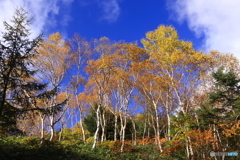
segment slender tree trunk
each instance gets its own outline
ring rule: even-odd
[[[54,125],[55,127],[54,118],[55,120],[54,112],[54,108],[53,107],[56,101],[56,95],[54,95],[53,100],[54,101],[51,101],[50,116],[49,115],[50,121],[50,131],[51,135],[49,141],[52,141],[54,138]]]
[[[167,140],[170,141],[171,139],[171,124],[170,113],[169,115],[170,111],[169,96],[169,91],[167,94],[167,98],[165,104],[167,115]]]
[[[67,109],[69,105],[67,101],[66,107],[63,109],[63,111],[62,112],[57,119],[55,119],[55,115],[53,107],[51,107],[50,124],[50,134],[51,132],[50,141],[52,141],[55,137],[54,138],[55,134],[55,125],[61,120]],[[54,103],[52,103],[52,105],[50,106],[54,106],[53,104],[57,104],[55,103],[56,101],[56,95],[54,98]]]
[[[153,130],[154,130],[155,137],[154,141],[155,139],[155,143],[157,146],[158,142],[157,144],[157,138],[156,140],[157,133],[155,121],[154,116],[156,115],[151,115],[152,123]],[[149,136],[149,131],[148,134]]]
[[[190,155],[190,159],[192,160],[194,157],[193,158],[194,154],[193,151],[190,137],[188,135],[187,139],[189,144],[189,149],[190,153],[189,151]]]
[[[41,130],[40,128],[40,137],[42,141],[41,140],[41,144],[44,139],[44,135],[45,137],[44,132],[44,125],[45,115],[44,115],[40,112],[39,111],[40,123],[41,125],[40,126]]]
[[[186,137],[186,152],[188,159],[190,158],[189,147],[188,141]]]
[[[214,138],[216,141],[213,146],[217,151],[219,149],[218,138],[216,128],[214,124],[213,126],[213,130]]]
[[[55,127],[54,122],[54,115],[51,115],[50,118],[50,131],[51,135],[49,140],[52,141],[54,138],[54,125]]]
[[[136,144],[136,136],[137,138],[136,131],[136,125],[133,119],[131,118],[133,117],[130,117],[132,122],[133,128],[132,141],[135,146]]]
[[[85,145],[86,141],[85,130],[84,130],[82,122],[81,123],[80,121],[80,127],[82,131],[82,138]],[[81,111],[80,115],[81,122],[82,120],[83,120],[83,116]]]
[[[124,117],[124,118],[122,126],[122,139],[121,152],[123,152],[123,150],[125,142],[125,135],[126,127],[127,119],[125,114]]]
[[[203,159],[206,159],[205,152],[202,152],[202,155]]]
[[[167,114],[167,140],[170,141],[171,139],[171,132],[170,127],[171,129],[171,124],[169,112]]]
[[[102,105],[98,104],[98,107],[96,113],[97,118],[96,122],[97,124],[97,128],[94,135],[94,142],[92,148],[93,149],[95,149],[98,141],[99,132],[100,128],[100,106]]]
[[[117,126],[118,118],[117,114],[115,114],[114,125],[114,141],[118,140],[117,139]]]
[[[214,125],[214,129],[215,127],[216,134],[218,138],[218,143],[221,143],[217,146],[222,147],[222,143],[220,135],[217,128],[216,129],[216,125]],[[220,149],[219,147],[218,149]]]
[[[151,127],[150,129],[151,124],[150,121],[150,117],[148,115],[147,119],[148,123],[147,132],[148,141],[150,138],[150,131]]]
[[[122,113],[120,113],[120,125],[121,125],[119,134],[120,136],[120,140],[124,139],[122,138],[123,132],[123,120]]]
[[[80,122],[79,120],[80,124],[80,127],[82,131],[82,138],[85,145],[86,142],[85,131],[82,124],[83,120],[82,106],[80,105],[79,100],[77,94],[77,90],[76,88],[75,95],[76,99],[78,108],[80,115]]]
[[[106,139],[106,133],[105,128],[106,130],[106,124],[105,111],[103,111],[101,119],[100,119],[102,131],[101,139],[101,143],[105,141]]]
[[[170,101],[169,95],[171,94],[168,92],[167,97],[166,103],[167,117],[167,140],[170,141],[171,139],[171,123],[170,114],[171,108],[169,108],[173,105],[172,104],[171,105],[169,101]]]
[[[156,126],[156,134],[157,144],[161,152],[163,152],[160,140],[160,133],[159,118],[158,114],[157,103],[156,105],[154,101],[153,103],[155,111]]]
[[[145,137],[147,124],[147,120],[145,118],[144,123],[144,127],[142,139],[143,139],[143,146],[145,144],[145,140],[144,142]]]
[[[45,118],[41,117],[41,138],[43,141],[44,137],[44,119]]]
[[[63,129],[64,125],[62,124],[59,135],[59,141],[61,141],[62,137]]]

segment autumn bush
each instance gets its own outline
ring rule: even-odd
[[[94,137],[89,137],[86,141],[87,144],[93,144],[94,140]]]
[[[162,153],[158,156],[162,159],[167,159],[165,160],[169,159],[174,160],[183,159],[187,159],[184,148],[184,142],[180,140],[171,140],[169,141],[164,144],[164,148],[163,153]]]
[[[113,148],[114,147],[115,141],[111,141],[109,140],[107,141],[106,141],[102,143],[99,144],[99,146]]]
[[[55,141],[50,141],[46,140],[41,143],[41,139],[36,137],[25,137],[9,136],[11,137],[1,138],[0,141],[0,160],[18,159],[22,159],[31,160],[31,159],[38,160],[63,160],[67,159],[74,160],[171,160],[186,159],[186,155],[183,146],[180,141],[174,140],[164,143],[164,152],[161,154],[158,148],[154,143],[149,143],[145,145],[139,144],[134,145],[131,141],[125,141],[124,149],[122,153],[120,150],[122,142],[120,141],[106,141],[102,143],[99,143],[97,148],[93,149],[91,143],[87,144],[83,144],[81,140],[72,141],[66,140],[62,140],[61,142]]]

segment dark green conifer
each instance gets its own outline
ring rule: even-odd
[[[30,41],[30,29],[29,31],[30,20],[28,17],[28,12],[21,8],[15,9],[15,14],[12,19],[11,23],[3,22],[5,27],[5,31],[0,38],[0,128],[4,128],[7,126],[11,128],[16,125],[16,119],[19,114],[32,109],[30,103],[34,103],[34,99],[37,95],[35,94],[44,94],[40,91],[47,85],[39,83],[33,77],[36,72],[33,65],[33,59],[36,54],[36,47],[38,47],[40,41],[42,41],[42,35],[40,35],[34,39]]]
[[[239,120],[240,110],[240,80],[235,73],[231,70],[227,72],[224,72],[224,67],[221,67],[212,75],[215,81],[214,85],[215,87],[213,91],[209,93],[209,98],[208,100],[202,107],[198,112],[201,118],[201,123],[202,121],[205,125],[208,124],[217,124],[228,123],[232,123],[235,121]]]

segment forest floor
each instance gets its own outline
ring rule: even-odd
[[[44,140],[42,144],[40,138],[32,137],[25,137],[9,136],[11,137],[0,138],[0,160],[12,160],[16,159],[27,160],[106,160],[147,160],[170,159],[180,159],[176,157],[175,158],[166,156],[166,154],[160,154],[160,151],[153,144],[141,145],[133,145],[127,142],[126,143],[123,152],[120,152],[121,142],[119,141],[107,141],[103,143],[98,145],[96,149],[92,149],[92,144],[83,144],[81,140],[63,140],[59,142],[57,141],[52,142]]]

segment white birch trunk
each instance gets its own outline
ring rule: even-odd
[[[85,145],[86,141],[85,130],[84,130],[82,122],[80,122],[80,127],[82,131],[82,138]],[[81,121],[83,120],[83,116],[81,111],[80,115]]]
[[[171,126],[171,122],[169,113],[167,113],[167,140],[170,141],[171,139],[171,132],[170,128]]]
[[[51,135],[49,141],[52,141],[54,137],[54,115],[51,115],[50,118],[50,131]]]
[[[62,124],[59,135],[59,137],[58,141],[61,141],[62,137],[63,129],[64,125]]]
[[[146,131],[147,124],[147,120],[145,119],[144,124],[143,137],[142,135],[143,142],[143,146],[145,143],[144,142]]]
[[[130,117],[132,122],[133,128],[132,141],[135,146],[136,144],[136,136],[137,138],[136,131],[136,125],[133,119],[131,118],[133,117]]]
[[[105,132],[106,126],[106,121],[105,116],[105,112],[104,110],[101,118],[101,120],[100,118],[102,132],[101,139],[101,143],[105,141],[106,139],[106,130]]]
[[[122,129],[122,139],[121,152],[123,152],[123,150],[125,142],[125,133],[127,120],[125,115],[124,118],[122,127],[121,131]]]
[[[41,114],[38,115],[40,115],[41,123],[41,132],[40,130],[41,134],[41,138],[43,141],[44,137],[44,122],[45,116]]]
[[[161,152],[163,152],[160,140],[160,130],[159,121],[158,110],[157,105],[154,101],[153,104],[155,111],[156,126],[156,136],[157,144]]]
[[[169,96],[169,92],[167,95],[167,99],[165,104],[167,115],[167,140],[170,141],[171,139],[171,124],[170,113],[169,115],[170,111]]]
[[[190,159],[193,159],[193,155],[194,155],[193,151],[190,137],[188,135],[187,139],[189,143],[189,147]]]
[[[114,125],[114,141],[118,140],[117,139],[117,127],[118,117],[115,113],[115,118],[114,122],[115,120]]]
[[[94,142],[92,148],[93,149],[95,149],[98,141],[99,132],[100,128],[100,104],[98,104],[98,107],[96,113],[97,119],[96,124],[97,122],[97,128],[94,135]]]

